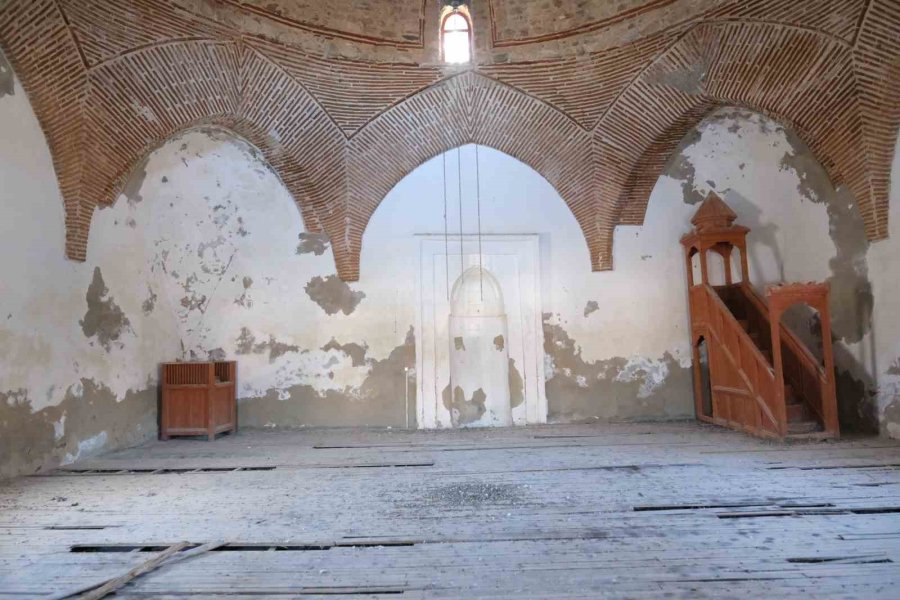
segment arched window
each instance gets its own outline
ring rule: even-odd
[[[470,62],[471,46],[471,27],[468,19],[459,11],[453,11],[446,15],[442,22],[441,35],[441,43],[443,59],[445,63],[458,64]]]

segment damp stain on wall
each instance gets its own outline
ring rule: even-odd
[[[617,357],[593,362],[585,361],[578,346],[561,324],[555,323],[550,313],[545,313],[543,326],[546,369],[546,395],[548,399],[548,419],[552,422],[572,422],[615,419],[634,420],[652,420],[688,418],[693,416],[693,396],[691,368],[682,366],[668,351],[659,359]]]
[[[61,403],[33,412],[31,400],[25,390],[0,392],[0,463],[0,478],[37,472],[57,467],[102,450],[138,444],[156,436],[157,387],[151,384],[139,391],[129,391],[120,401],[108,387],[91,379],[83,378],[70,387]]]
[[[100,267],[95,267],[92,280],[86,293],[87,311],[79,323],[85,336],[89,338],[95,337],[100,344],[108,353],[120,338],[122,334],[132,330],[129,320],[110,294],[103,279]]]
[[[363,291],[355,291],[345,282],[336,275],[330,275],[326,277],[316,276],[309,281],[305,287],[306,294],[330,316],[340,312],[349,316],[366,296]]]
[[[363,368],[367,368],[366,375],[359,387],[346,386],[341,389],[320,390],[310,384],[299,384],[282,388],[270,388],[263,397],[240,398],[241,424],[248,426],[271,426],[288,427],[311,426],[405,426],[408,418],[411,426],[415,426],[416,379],[415,374],[415,332],[411,325],[403,342],[397,346],[383,359],[365,358]],[[366,343],[337,345],[336,341],[330,349],[340,348],[353,358],[353,353],[359,355],[357,348],[367,348]]]

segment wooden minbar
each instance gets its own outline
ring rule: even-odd
[[[160,411],[160,439],[166,440],[173,436],[206,436],[212,441],[218,433],[237,431],[236,390],[236,361],[217,362],[188,362],[162,363],[161,368],[162,395]]]

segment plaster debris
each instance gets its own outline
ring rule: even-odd
[[[524,486],[513,484],[499,484],[484,482],[464,482],[445,485],[429,491],[424,497],[425,502],[429,504],[437,504],[455,507],[491,505],[513,505],[522,501]]]

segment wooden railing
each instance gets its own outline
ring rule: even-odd
[[[790,385],[795,395],[811,409],[820,423],[825,423],[825,389],[828,385],[829,377],[819,360],[796,334],[783,323],[779,323],[781,347],[781,364],[784,382]],[[744,298],[763,316],[765,329],[769,347],[771,347],[770,333],[771,329],[768,307],[764,299],[749,285],[740,285],[739,289]]]
[[[791,394],[808,409],[808,415],[821,425],[823,435],[835,436],[839,435],[828,308],[828,287],[824,284],[797,284],[768,287],[766,301],[747,283],[714,287],[704,284],[690,288],[690,298],[693,338],[695,342],[703,335],[709,340],[709,377],[711,384],[712,414],[703,414],[699,403],[697,414],[700,419],[744,430],[759,435],[785,437],[789,431],[787,403]],[[785,310],[796,303],[805,303],[819,311],[823,329],[823,358],[821,363],[799,337],[780,321]]]
[[[701,419],[744,430],[758,435],[782,437],[787,433],[787,419],[782,390],[779,394],[775,372],[769,362],[713,288],[707,284],[693,286],[690,290],[690,300],[695,341],[700,335],[707,336],[708,342],[711,391],[713,406],[713,414],[705,416],[697,412]]]

